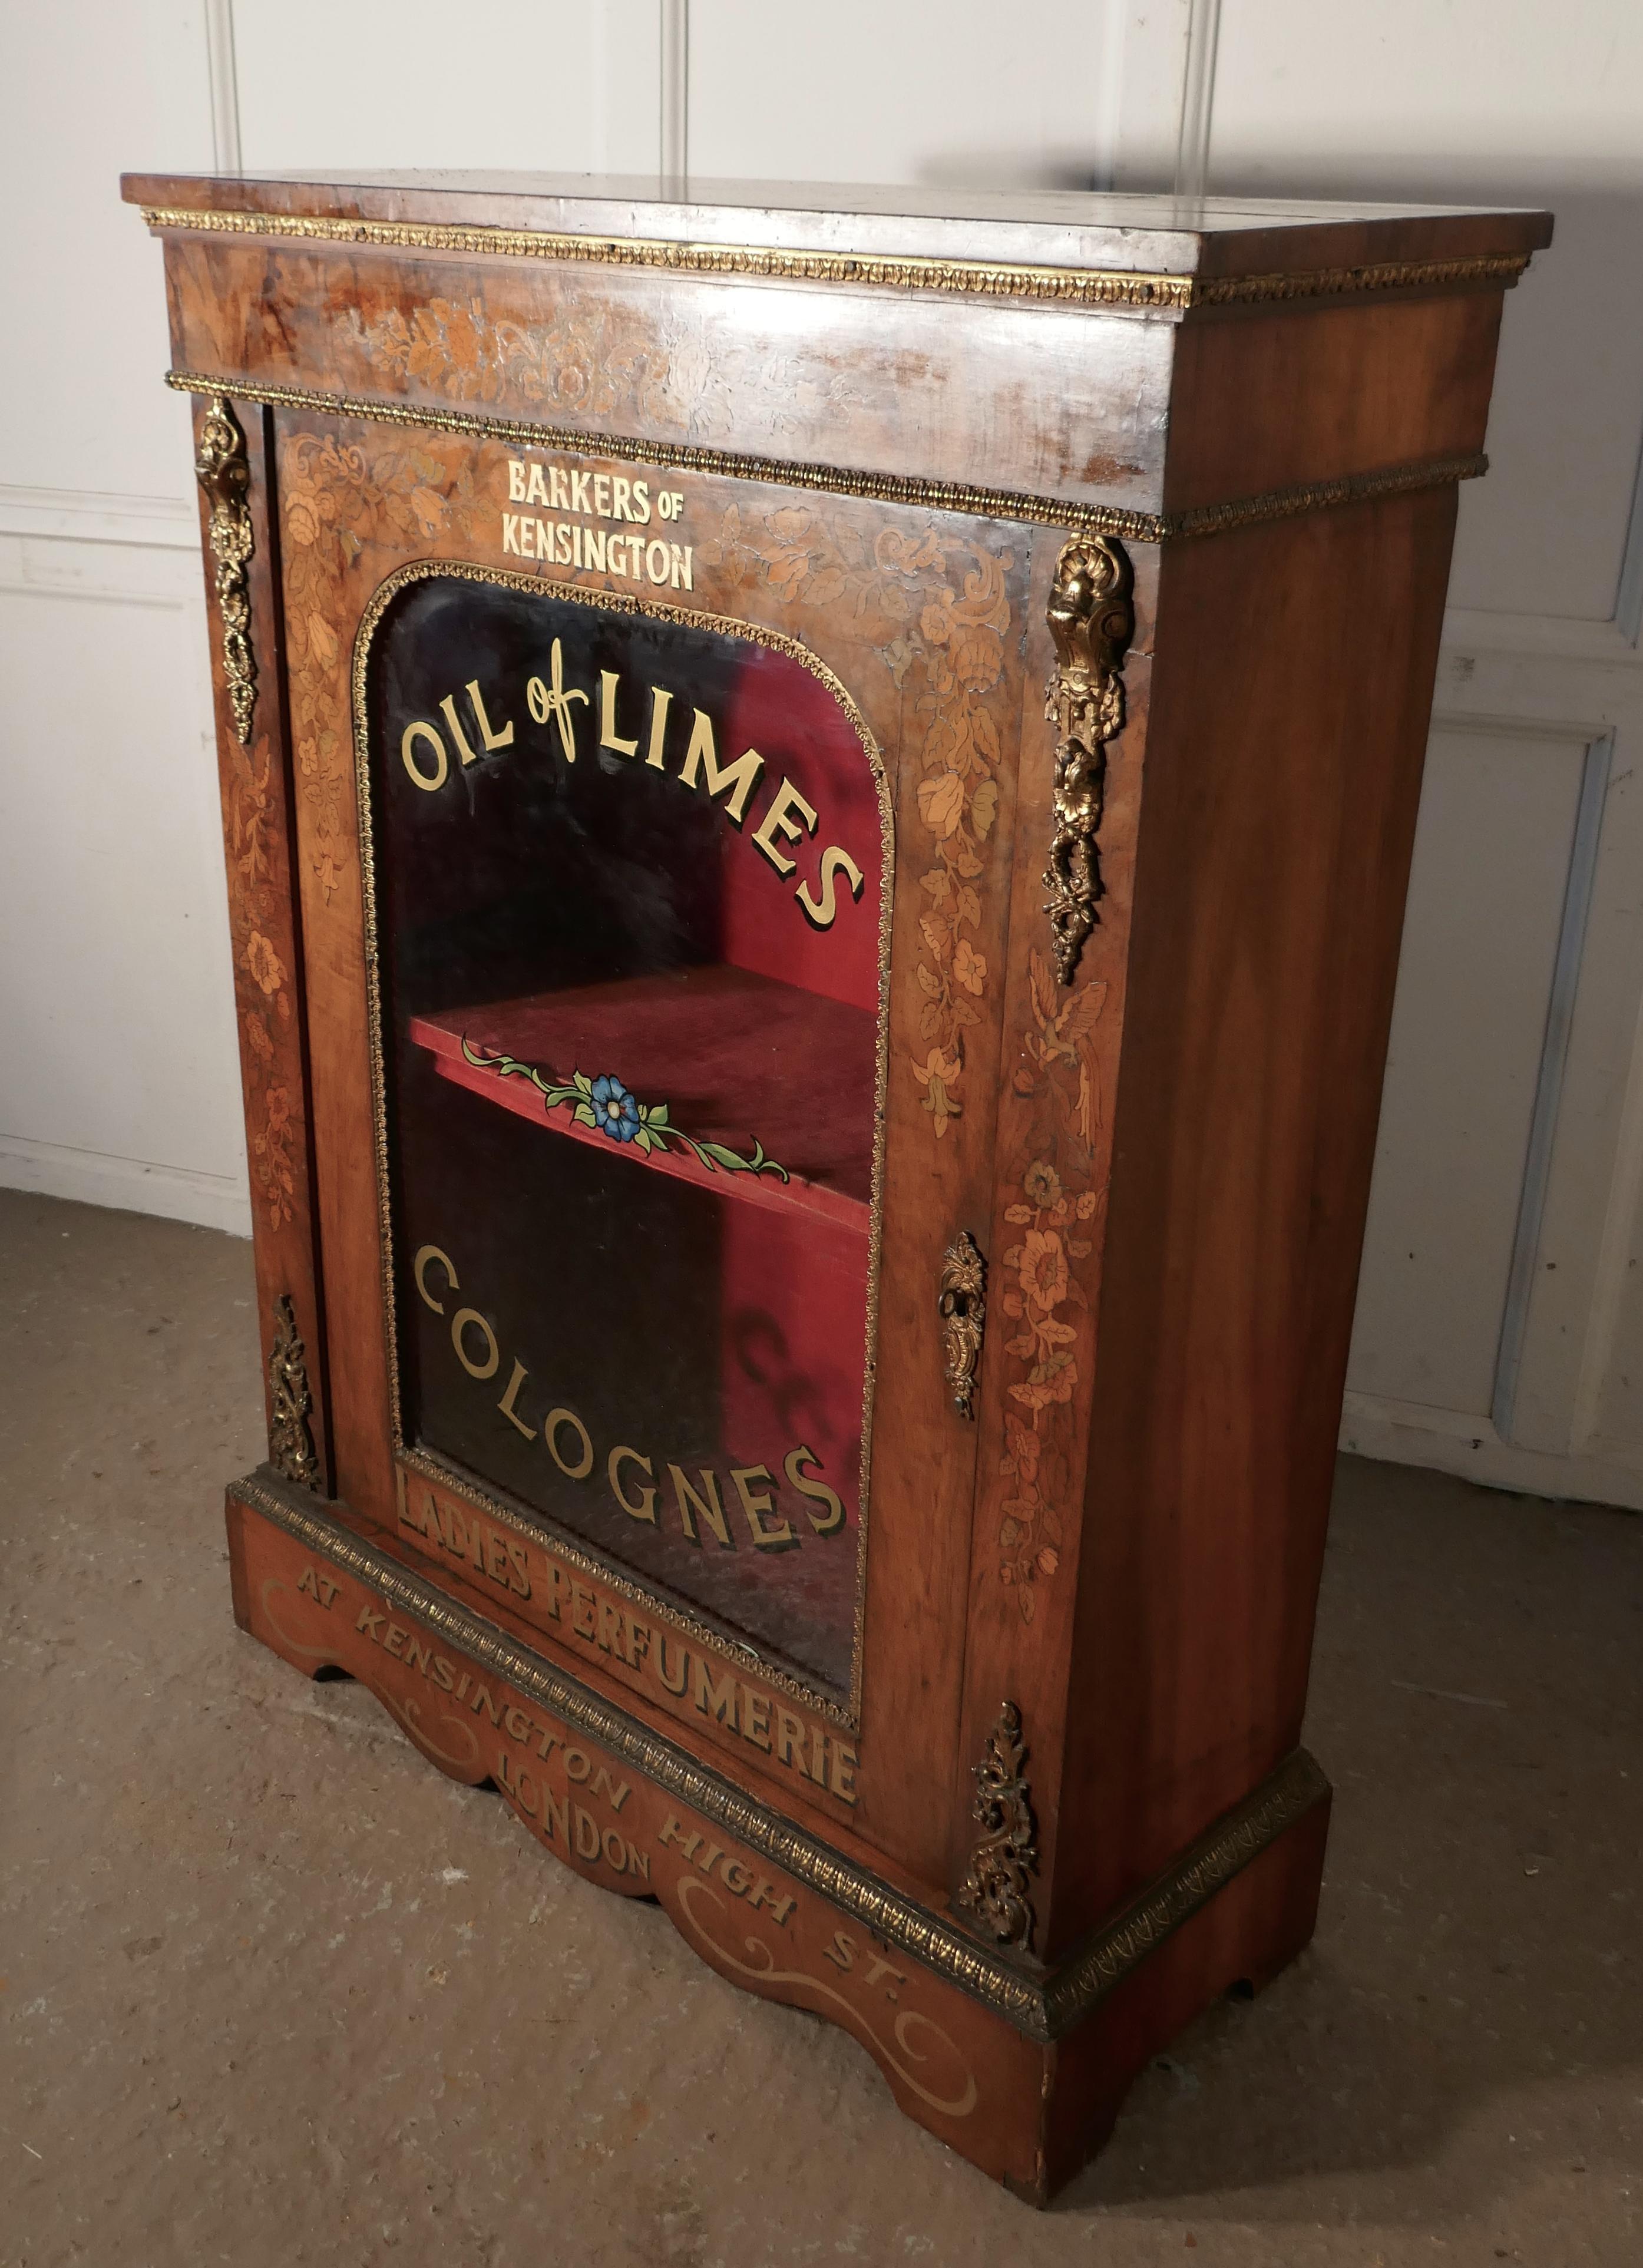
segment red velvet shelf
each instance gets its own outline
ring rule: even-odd
[[[874,1097],[875,1018],[865,1011],[732,966],[708,966],[438,1012],[412,1019],[409,1032],[443,1077],[561,1136],[598,1146],[645,1168],[708,1187],[725,1198],[785,1212],[811,1213],[866,1235],[869,1227]],[[758,1141],[791,1177],[710,1168],[672,1144],[646,1152],[577,1123],[570,1106],[550,1107],[529,1079],[471,1064],[463,1053],[463,1038],[475,1050],[516,1057],[556,1084],[568,1084],[574,1071],[617,1077],[641,1104],[667,1103],[671,1126],[750,1157]]]

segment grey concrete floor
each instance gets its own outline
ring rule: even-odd
[[[236,1631],[230,1617],[220,1488],[262,1454],[249,1248],[223,1236],[142,1218],[0,1193],[0,1470],[4,1470],[4,1777],[0,1793],[0,2254],[4,2268],[190,2264],[638,2264],[655,2268],[862,2261],[1029,2268],[1071,2262],[1249,2264],[1626,2264],[1643,2262],[1643,2015],[1639,1937],[1643,1823],[1643,1520],[1486,1493],[1434,1476],[1348,1462],[1340,1469],[1307,1737],[1338,1788],[1320,1931],[1313,1949],[1254,2004],[1218,2007],[1143,2076],[1109,2150],[1048,2215],[1034,2215],[898,2117],[873,2065],[838,2031],[737,1992],[693,1961],[657,1909],[610,1899],[552,1865],[491,1795],[445,1782],[357,1686],[307,1683]]]

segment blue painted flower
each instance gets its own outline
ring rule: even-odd
[[[591,1099],[596,1127],[608,1138],[622,1143],[630,1142],[638,1131],[640,1122],[638,1105],[620,1080],[613,1076],[601,1076],[592,1082]]]

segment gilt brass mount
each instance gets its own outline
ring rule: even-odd
[[[1055,932],[1054,954],[1057,977],[1064,986],[1072,980],[1085,940],[1098,919],[1096,904],[1102,893],[1096,838],[1103,814],[1107,744],[1122,728],[1124,714],[1121,664],[1134,630],[1130,561],[1117,542],[1104,537],[1075,539],[1060,554],[1047,613],[1057,656],[1047,692],[1046,716],[1057,729],[1050,858],[1042,880],[1050,894],[1045,903]]]
[[[214,394],[200,430],[195,475],[210,502],[210,546],[215,563],[215,588],[220,621],[224,678],[239,742],[249,746],[255,697],[255,665],[250,638],[251,613],[247,570],[254,547],[253,524],[247,503],[249,472],[243,432],[225,395]]]
[[[976,1769],[976,1791],[971,1814],[984,1831],[956,1900],[997,1940],[1025,1950],[1030,1948],[1035,1922],[1030,1901],[1030,1878],[1037,1865],[1035,1826],[1024,1768],[1026,1754],[1019,1707],[1006,1701]]]
[[[275,1332],[269,1359],[269,1462],[276,1472],[289,1480],[317,1491],[320,1478],[319,1462],[308,1421],[313,1405],[306,1366],[306,1352],[289,1293],[280,1293],[275,1303]]]

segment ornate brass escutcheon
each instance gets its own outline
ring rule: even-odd
[[[956,1410],[966,1418],[974,1418],[973,1395],[985,1322],[985,1262],[978,1247],[968,1231],[959,1231],[943,1255],[938,1305],[942,1324],[945,1377]]]

